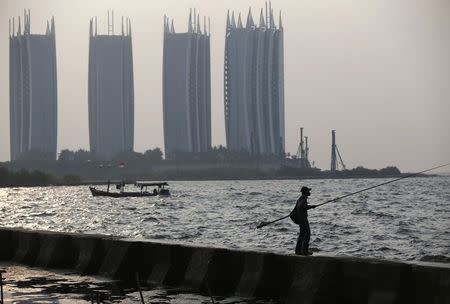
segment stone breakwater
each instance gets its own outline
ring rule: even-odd
[[[175,243],[132,240],[107,236],[0,228],[0,260],[22,263],[31,266],[60,269],[70,269],[86,275],[98,275],[129,282],[134,282],[136,273],[149,284],[182,287],[199,293],[215,295],[234,295],[273,299],[285,303],[450,303],[450,266],[443,264],[416,264],[374,259],[318,256],[304,257],[271,253],[185,245]]]

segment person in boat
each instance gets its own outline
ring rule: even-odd
[[[308,220],[308,210],[317,207],[314,205],[308,205],[308,198],[311,194],[311,188],[304,186],[301,189],[301,195],[297,201],[294,210],[293,210],[296,221],[295,221],[299,226],[299,233],[295,250],[295,253],[301,255],[310,255],[313,253],[309,251],[310,231],[310,228]]]

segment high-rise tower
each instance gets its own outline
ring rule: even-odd
[[[25,11],[23,23],[19,17],[16,31],[15,19],[10,20],[9,40],[10,52],[10,146],[11,160],[16,160],[26,153],[33,154],[29,156],[37,159],[56,159],[57,143],[57,80],[55,34],[55,24],[53,18],[47,22],[46,34],[31,34],[30,23],[30,12]]]
[[[164,140],[166,157],[170,158],[172,153],[181,152],[206,152],[211,146],[211,105],[210,72],[210,35],[206,28],[206,16],[204,19],[202,32],[199,15],[190,13],[187,33],[175,33],[173,22],[164,16],[163,76],[163,104]]]
[[[105,159],[110,159],[120,153],[133,150],[134,136],[134,90],[133,67],[131,21],[122,17],[120,33],[116,35],[114,31],[114,14],[108,12],[108,33],[100,36],[97,32],[97,18],[90,19],[89,64],[89,80],[88,87],[90,150],[99,157]]]
[[[245,26],[243,25],[240,14],[235,18],[234,12],[227,15],[224,67],[224,95],[226,138],[228,150],[237,151],[245,151],[254,154],[268,154],[283,155],[285,148],[284,82],[283,35],[283,28],[280,14],[278,28],[275,24],[273,12],[269,2],[269,9],[266,3],[266,13],[261,9],[259,25],[255,25],[249,9]]]

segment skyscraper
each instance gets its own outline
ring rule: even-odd
[[[225,44],[224,73],[224,98],[227,148],[233,151],[244,151],[256,155],[283,155],[285,147],[284,102],[284,88],[283,29],[280,12],[278,28],[275,24],[272,8],[266,4],[266,14],[261,8],[259,26],[255,26],[250,9],[248,14],[245,27],[243,26],[240,13],[236,21],[234,12],[227,16]]]
[[[55,35],[55,26],[53,17],[48,23],[45,34],[31,34],[30,23],[30,11],[24,13],[23,27],[19,16],[17,33],[15,19],[10,20],[9,40],[10,50],[10,146],[11,160],[16,160],[25,153],[36,159],[56,159],[57,143],[57,81]]]
[[[163,69],[163,111],[165,152],[167,157],[176,152],[205,152],[211,147],[211,100],[210,77],[210,36],[206,28],[206,17],[204,20],[202,33],[199,16],[194,11],[194,15],[190,12],[187,33],[176,33],[172,21],[165,17],[164,24]]]
[[[108,32],[104,35],[97,34],[97,18],[90,19],[89,64],[89,80],[88,89],[90,150],[99,157],[105,159],[110,159],[120,153],[133,150],[134,136],[134,91],[133,68],[131,23],[129,19],[122,18],[120,34],[114,35],[114,14],[108,13]]]

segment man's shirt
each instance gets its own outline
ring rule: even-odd
[[[308,208],[307,197],[302,195],[297,201],[296,206],[297,212],[297,216],[299,223],[303,223],[307,221],[308,217],[307,210]]]

